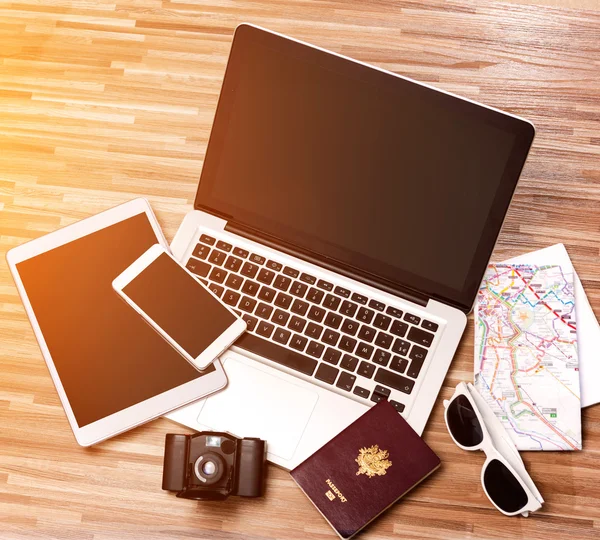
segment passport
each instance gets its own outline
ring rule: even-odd
[[[342,539],[349,539],[433,472],[440,466],[440,459],[433,451],[387,401],[382,400],[289,473],[294,480]]]

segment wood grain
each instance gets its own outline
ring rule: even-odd
[[[0,4],[0,247],[3,251],[139,195],[149,198],[169,239],[191,206],[235,25],[246,20],[524,116],[537,124],[537,136],[494,256],[498,260],[559,242],[566,244],[596,313],[600,316],[600,6],[597,0],[539,0],[539,6],[521,2],[338,0],[205,1],[131,0],[24,0]],[[168,538],[270,539],[335,538],[329,527],[283,470],[270,466],[267,495],[263,500],[230,500],[221,504],[180,501],[159,489],[164,433],[183,430],[161,419],[88,450],[77,447],[2,256],[0,264],[0,447],[0,539],[63,538],[90,540]],[[576,453],[526,453],[523,458],[546,500],[543,511],[529,518],[506,518],[491,508],[478,482],[484,456],[460,451],[445,432],[440,397],[425,432],[425,439],[442,458],[443,469],[369,527],[362,538],[496,539],[592,539],[600,536],[600,406],[583,411],[584,451]],[[470,323],[440,396],[447,398],[458,381],[472,378],[473,331]]]

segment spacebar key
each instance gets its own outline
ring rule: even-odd
[[[314,373],[318,363],[316,360],[285,348],[246,332],[234,343],[234,345],[253,353],[257,354],[282,365],[310,376]]]

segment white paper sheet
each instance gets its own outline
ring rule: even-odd
[[[504,261],[505,263],[518,264],[546,265],[553,264],[559,265],[565,269],[573,269],[578,348],[580,384],[581,408],[586,407],[600,402],[600,325],[595,316],[580,280],[575,271],[564,244],[557,244],[549,247]]]

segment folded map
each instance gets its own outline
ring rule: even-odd
[[[558,265],[543,266],[508,264],[490,264],[477,296],[475,311],[475,385],[507,430],[519,450],[578,450],[582,447],[580,399],[574,291],[572,270],[565,271]]]

